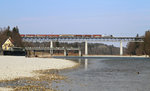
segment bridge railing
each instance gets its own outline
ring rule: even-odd
[[[44,42],[53,41],[66,41],[64,42],[68,41],[81,42],[88,41],[103,42],[121,42],[119,41],[126,42],[143,42],[144,38],[142,37],[108,37],[94,38],[76,38],[70,37],[72,38],[68,37],[63,37],[65,38],[61,37],[54,38],[50,37],[22,37],[23,40],[28,41],[34,42],[38,42],[42,41],[40,42],[46,41]]]

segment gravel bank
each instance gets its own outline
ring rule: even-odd
[[[0,56],[0,80],[9,80],[22,77],[33,77],[39,75],[33,72],[34,70],[38,70],[55,69],[62,69],[75,66],[78,64],[72,61],[62,59],[46,58],[28,58],[17,56]]]

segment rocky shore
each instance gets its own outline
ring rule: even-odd
[[[74,67],[78,65],[78,64],[72,61],[62,59],[46,58],[29,58],[17,56],[0,56],[0,81],[4,83],[8,83],[7,84],[12,81],[18,80],[18,81],[23,79],[25,81],[30,78],[30,79],[33,78],[33,79],[29,81],[31,81],[36,79],[41,80],[46,77],[48,76],[46,75],[44,75],[40,72],[36,72],[38,71],[51,70],[53,69],[58,70],[68,68]],[[55,74],[50,75],[53,76],[48,78],[50,78],[50,80],[54,75],[55,77],[56,78],[60,78],[60,76]],[[1,90],[5,89],[3,88],[4,87],[0,88],[0,90]],[[6,89],[9,90],[11,89]],[[62,80],[62,77],[61,78]],[[27,79],[24,79],[25,78]]]

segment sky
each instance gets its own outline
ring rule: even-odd
[[[149,28],[150,30],[150,0],[0,0],[0,27],[3,28],[8,26],[13,27],[18,26],[21,34],[103,34],[117,36],[136,36],[136,34],[143,35]]]

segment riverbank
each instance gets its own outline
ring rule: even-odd
[[[38,70],[57,69],[62,69],[75,66],[78,65],[75,62],[67,60],[62,59],[46,58],[28,58],[17,56],[0,56],[0,80],[7,80],[23,77],[33,77],[37,75],[36,73],[33,73],[33,71]]]
[[[136,55],[130,55],[132,56],[128,55],[84,55],[82,56],[53,56],[53,58],[84,58],[82,59],[91,58],[144,58],[149,59],[150,57],[145,55],[138,56]]]
[[[140,55],[142,56],[134,55],[83,55],[83,57],[129,57],[142,58],[148,58],[148,55]]]

